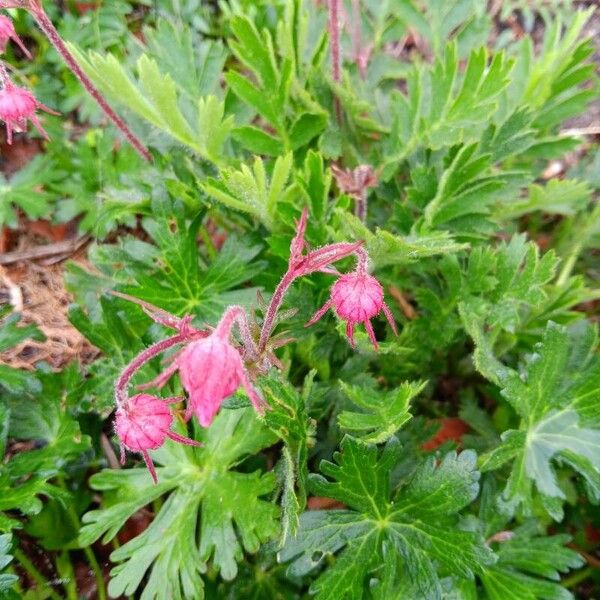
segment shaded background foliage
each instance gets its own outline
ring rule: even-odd
[[[86,71],[149,146],[154,160],[147,165],[118,137],[24,12],[11,13],[35,60],[27,63],[13,46],[6,51],[16,79],[63,115],[43,118],[52,141],[42,144],[31,132],[0,148],[1,287],[0,358],[0,596],[10,598],[140,597],[145,598],[486,598],[501,600],[591,598],[598,594],[600,469],[600,363],[597,352],[598,250],[600,243],[597,46],[600,17],[589,2],[362,1],[357,39],[355,2],[342,5],[343,76],[339,82],[330,77],[326,6],[298,0],[201,3],[197,0],[116,1],[47,3],[48,11]],[[324,273],[295,283],[284,306],[293,309],[279,327],[296,341],[277,351],[284,368],[257,383],[274,410],[257,419],[241,394],[230,399],[207,431],[190,424],[188,433],[206,444],[199,450],[167,444],[153,454],[160,480],[156,486],[134,460],[119,470],[112,430],[112,386],[120,371],[139,351],[165,335],[138,307],[108,293],[117,289],[177,314],[214,324],[225,306],[236,303],[253,310],[260,323],[262,306],[284,272],[295,221],[305,205],[311,210],[307,238],[312,246],[362,238],[400,326],[398,338],[376,323],[380,352],[375,354],[364,332],[357,332],[358,352],[352,352],[333,316],[306,330],[303,325],[326,297],[332,278]],[[334,162],[345,169],[371,164],[378,180],[368,191],[368,220],[354,216],[355,197],[331,168]],[[162,367],[157,360],[140,372],[140,382],[156,375]],[[336,119],[335,98],[344,117]]]

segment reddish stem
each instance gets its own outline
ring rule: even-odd
[[[332,67],[332,75],[334,82],[340,83],[341,65],[340,42],[340,26],[339,22],[340,4],[340,0],[329,0],[329,17],[328,26],[330,39]],[[342,122],[342,114],[341,105],[337,94],[334,99],[335,110],[338,123]]]
[[[269,337],[273,328],[277,313],[283,301],[285,294],[297,276],[293,271],[293,268],[289,268],[278,285],[272,297],[264,317],[258,348],[259,352],[263,352],[266,348]]]
[[[142,157],[147,161],[151,161],[151,155],[147,149],[129,128],[123,120],[113,110],[81,68],[74,57],[65,44],[51,21],[48,17],[38,0],[31,2],[27,8],[34,18],[42,31],[62,58],[67,66],[74,74],[88,92],[94,99],[102,109],[107,116],[123,134],[127,140]]]
[[[9,85],[11,81],[7,70],[3,62],[1,60],[0,63],[0,83],[2,83],[2,87],[4,88],[8,83]]]
[[[357,218],[362,222],[366,222],[367,212],[367,188],[363,188],[356,197],[355,206],[355,213]]]
[[[251,334],[247,316],[245,310],[240,305],[234,305],[227,309],[216,327],[214,333],[225,338],[229,338],[233,324],[237,323],[241,338],[247,353],[254,358],[258,356],[258,349],[253,339]]]
[[[361,30],[360,0],[352,0],[352,32],[354,51],[354,58],[359,70],[362,79],[364,79],[364,70],[362,67],[362,53]]]
[[[135,373],[145,364],[157,355],[174,346],[188,340],[190,336],[189,333],[179,333],[175,335],[155,343],[147,348],[133,359],[122,372],[115,385],[115,399],[117,406],[121,406],[127,399],[127,387],[129,382]]]
[[[356,249],[355,252],[357,259],[357,268],[356,270],[360,273],[366,273],[368,264],[369,258],[367,251],[361,246]]]

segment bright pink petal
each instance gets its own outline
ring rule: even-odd
[[[348,321],[346,325],[346,335],[350,344],[352,348],[356,348],[354,337],[354,323],[350,321]]]
[[[143,450],[141,453],[148,469],[153,480],[154,484],[158,484],[157,474],[152,461],[147,451]]]
[[[365,320],[367,321],[364,321],[365,328],[373,345],[377,351],[379,350],[377,341],[370,320]]]

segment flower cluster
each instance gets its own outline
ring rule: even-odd
[[[0,82],[2,86],[0,90],[0,119],[5,122],[7,138],[7,143],[12,144],[13,132],[26,130],[27,121],[31,121],[35,127],[44,138],[49,139],[36,114],[38,109],[53,114],[57,114],[39,102],[32,93],[25,89],[17,86],[11,81],[5,66],[0,63]],[[17,44],[28,58],[33,58],[17,34],[10,18],[0,14],[0,54],[5,52],[7,45],[11,40]]]
[[[297,231],[291,243],[288,269],[277,287],[265,312],[258,341],[253,337],[247,314],[240,305],[227,308],[214,329],[199,330],[191,326],[191,317],[178,318],[142,301],[118,292],[113,294],[137,303],[157,322],[176,331],[175,335],[160,341],[143,351],[126,367],[117,381],[115,394],[117,406],[115,429],[123,448],[141,453],[155,481],[156,475],[148,452],[161,446],[167,438],[186,444],[199,445],[195,441],[172,432],[173,415],[168,405],[180,399],[163,399],[144,393],[128,397],[127,389],[132,376],[152,358],[176,346],[183,346],[174,356],[170,364],[157,378],[139,387],[144,390],[154,387],[161,388],[176,372],[187,395],[184,420],[188,421],[194,416],[202,427],[209,427],[225,399],[243,387],[256,412],[262,415],[269,407],[253,384],[253,377],[279,365],[273,350],[284,343],[271,335],[285,294],[296,278],[319,272],[340,276],[331,288],[331,298],[306,325],[311,325],[331,307],[346,324],[348,341],[354,347],[354,326],[363,322],[374,347],[378,348],[371,321],[382,310],[395,334],[396,328],[391,312],[385,303],[382,285],[367,272],[368,256],[361,242],[331,244],[319,249],[306,251],[305,233],[308,215],[305,209],[297,225]],[[342,275],[331,265],[352,254],[357,257],[357,266],[353,272]],[[233,337],[233,327],[237,326],[238,338]]]

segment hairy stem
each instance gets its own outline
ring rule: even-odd
[[[103,573],[95,555],[95,554],[90,546],[86,546],[82,548],[90,566],[95,576],[98,600],[107,600],[106,586]],[[72,503],[67,503],[66,507],[68,515],[74,527],[78,530],[81,528],[81,523],[78,515]],[[58,481],[61,488],[69,492],[67,485],[63,476],[59,476]]]
[[[245,310],[240,305],[235,305],[228,308],[223,315],[215,330],[215,334],[228,338],[230,334],[233,324],[237,323],[242,341],[247,353],[253,358],[258,357],[258,349],[253,339],[251,334],[247,316]]]
[[[360,76],[364,79],[365,75],[362,60],[361,24],[360,4],[360,0],[352,0],[352,27],[353,49],[355,62],[359,70]]]
[[[263,352],[265,349],[274,325],[277,313],[283,301],[285,294],[290,286],[297,277],[289,269],[280,282],[274,292],[264,317],[258,348],[259,352]]]
[[[145,364],[153,358],[164,351],[191,338],[189,333],[180,333],[155,343],[147,348],[133,359],[122,372],[115,385],[115,399],[117,406],[121,406],[127,399],[127,387],[129,382],[135,373]]]
[[[593,232],[597,222],[600,218],[600,204],[597,204],[595,208],[588,214],[577,220],[573,229],[577,234],[564,260],[562,268],[556,282],[556,286],[562,286],[566,284],[575,266],[580,255]],[[585,219],[583,224],[581,222]]]
[[[340,26],[339,21],[341,0],[328,0],[329,12],[328,28],[329,32],[331,52],[332,70],[332,75],[334,82],[340,83],[341,67],[340,38]],[[339,99],[336,94],[334,101],[335,110],[338,123],[342,122],[342,111]]]
[[[359,194],[356,198],[355,207],[355,214],[358,219],[362,222],[366,222],[367,210],[367,188],[361,189]]]
[[[147,161],[151,161],[151,156],[148,150],[135,135],[121,118],[117,115],[81,68],[72,54],[67,47],[41,5],[38,0],[34,2],[30,2],[28,9],[36,21],[38,25],[64,61],[67,66],[77,78],[102,109],[107,116],[123,134],[127,140],[138,153]]]
[[[11,82],[8,72],[5,65],[1,60],[0,63],[0,84],[1,82],[3,89],[8,84]]]
[[[51,585],[37,568],[32,563],[24,552],[19,548],[15,548],[13,554],[15,558],[35,583],[40,587],[41,591],[46,591],[52,600],[62,600],[60,596],[52,589]]]
[[[355,253],[357,260],[357,271],[362,273],[366,273],[367,271],[369,256],[366,250],[362,246],[355,249]]]

